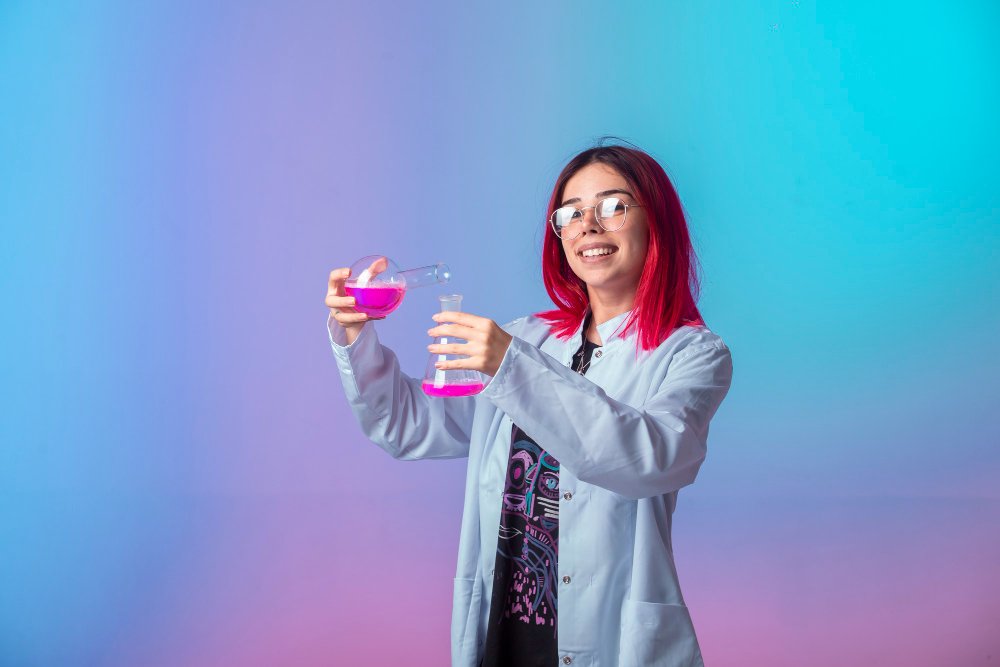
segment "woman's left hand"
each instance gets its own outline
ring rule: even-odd
[[[433,314],[433,319],[440,324],[428,330],[428,334],[434,337],[460,338],[469,342],[461,344],[430,344],[427,349],[433,354],[465,355],[467,358],[443,362],[438,362],[434,365],[441,370],[468,369],[479,371],[491,376],[495,375],[513,338],[497,325],[493,320],[463,312],[441,312]]]

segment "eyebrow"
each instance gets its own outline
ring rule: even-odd
[[[607,190],[596,193],[595,196],[599,198],[608,196],[614,194],[624,194],[634,199],[634,197],[630,192],[619,189],[610,189],[612,190]],[[567,205],[581,202],[581,198],[572,198],[562,202],[561,206],[565,206]]]

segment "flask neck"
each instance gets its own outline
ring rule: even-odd
[[[461,312],[461,307],[462,295],[456,294],[452,294],[450,295],[443,295],[439,297],[441,305],[441,312]]]
[[[403,278],[407,289],[445,283],[449,281],[451,276],[450,269],[443,263],[436,264],[402,271],[397,274]]]

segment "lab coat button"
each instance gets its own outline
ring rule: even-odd
[[[564,584],[569,584],[571,580],[570,576],[563,576],[562,580]]]
[[[572,493],[570,492],[565,492],[563,496],[564,501],[565,500],[569,500],[572,499]]]
[[[569,656],[564,656],[562,660],[563,664],[568,665],[572,664],[572,658]]]
[[[602,352],[601,350],[597,350],[594,355],[598,358],[602,357]]]

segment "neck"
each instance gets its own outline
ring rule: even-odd
[[[611,295],[588,288],[589,299],[592,316],[589,329],[586,334],[588,340],[598,344],[603,344],[596,327],[634,308],[635,290],[627,294],[618,293]]]

